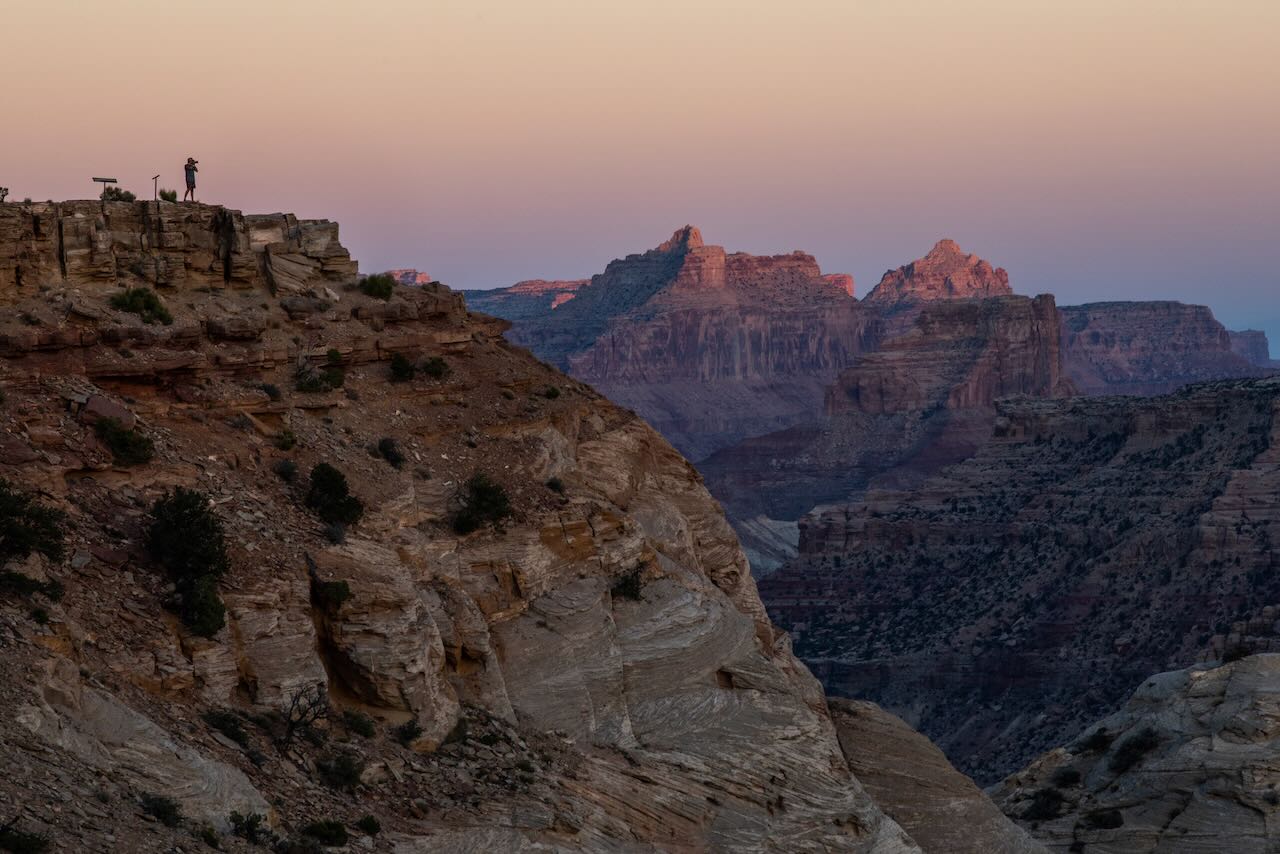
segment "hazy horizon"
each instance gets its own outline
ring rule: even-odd
[[[336,2],[176,4],[145,0],[100,4],[52,0],[5,11],[12,35],[6,56],[23,78],[4,98],[10,125],[0,175],[12,198],[88,198],[93,174],[110,173],[140,196],[150,196],[152,175],[181,190],[181,164],[189,154],[201,160],[201,199],[248,211],[286,210],[335,220],[364,271],[415,266],[458,288],[498,287],[526,278],[585,278],[616,257],[651,248],[685,222],[700,226],[707,241],[754,254],[811,251],[826,271],[853,273],[862,295],[888,270],[920,256],[943,236],[1007,269],[1019,293],[1053,292],[1062,304],[1111,299],[1172,299],[1209,305],[1228,328],[1261,328],[1280,341],[1280,284],[1273,246],[1280,227],[1280,5],[1266,1],[1037,4],[802,0],[785,5],[762,0],[623,3],[382,0],[353,7]]]

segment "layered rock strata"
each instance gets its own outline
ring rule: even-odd
[[[931,302],[938,300],[981,298],[1013,295],[1007,272],[972,254],[965,253],[955,241],[943,238],[924,257],[894,270],[887,271],[877,285],[866,297],[866,303],[890,309],[905,303]]]
[[[1129,686],[1149,673],[1192,662],[1206,645],[1280,600],[1273,569],[1280,556],[1279,380],[1244,380],[1195,385],[1167,397],[1007,401],[999,404],[993,439],[971,458],[906,491],[871,491],[864,502],[816,513],[800,523],[800,558],[760,583],[772,617],[793,632],[798,649],[834,694],[871,699],[902,715],[940,745],[960,768],[986,783],[1008,772],[1118,704]]]
[[[1162,673],[1145,680],[1122,709],[1091,726],[1065,746],[1048,752],[991,790],[1005,811],[1024,825],[1054,853],[1104,851],[1119,854],[1160,851],[1227,851],[1252,854],[1274,851],[1280,843],[1280,772],[1275,764],[1280,742],[1274,707],[1280,691],[1280,654],[1255,655],[1227,664]]]
[[[173,322],[149,324],[112,306],[121,286],[147,282],[126,258],[155,257],[141,204],[96,223],[95,274],[40,267],[4,240],[5,257],[18,258],[0,325],[1,475],[9,485],[65,512],[65,561],[31,555],[4,567],[61,596],[7,587],[1,595],[0,800],[20,805],[10,817],[68,849],[170,850],[205,822],[225,831],[232,810],[262,814],[275,833],[293,837],[312,821],[380,819],[379,851],[471,851],[480,846],[558,850],[918,851],[908,835],[876,807],[848,768],[820,687],[769,621],[732,531],[693,468],[641,420],[503,341],[504,322],[466,312],[461,297],[438,285],[398,288],[386,302],[365,295],[325,260],[346,256],[334,242],[280,241],[319,274],[282,289],[273,250],[226,260],[245,273],[227,280],[205,264],[227,223],[256,221],[218,208],[182,206],[184,247],[166,262],[185,277],[153,281]],[[199,490],[226,527],[231,569],[219,584],[226,624],[209,637],[193,635],[172,613],[172,588],[147,555],[146,534],[152,502],[178,485]],[[320,462],[338,468],[365,509],[357,524],[334,529],[309,510],[307,477]],[[453,525],[478,473],[502,490],[510,511],[464,535]],[[155,447],[150,461],[119,464],[94,424],[105,416],[142,433]],[[288,738],[280,718],[316,696],[334,710],[306,737]],[[141,818],[146,794],[173,797],[188,823],[175,829]],[[425,367],[409,379],[388,368],[394,354]],[[4,222],[30,223],[33,211],[2,209]]]

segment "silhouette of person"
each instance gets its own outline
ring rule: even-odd
[[[189,157],[184,167],[185,174],[186,190],[183,199],[185,202],[189,196],[191,201],[195,202],[196,177],[198,161],[193,158]]]

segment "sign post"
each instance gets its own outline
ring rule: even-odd
[[[107,186],[118,183],[117,179],[111,178],[94,177],[92,180],[103,184],[103,190],[101,196],[102,203],[105,203],[106,199]]]

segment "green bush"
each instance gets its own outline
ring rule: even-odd
[[[238,812],[231,812],[230,819],[233,835],[246,840],[252,844],[256,844],[268,841],[271,833],[265,825],[265,816],[256,813],[248,815],[244,815]]]
[[[1088,814],[1084,816],[1083,820],[1086,825],[1093,828],[1102,829],[1116,829],[1124,826],[1124,819],[1119,810],[1113,809]]]
[[[217,831],[212,825],[204,824],[199,827],[196,834],[207,846],[216,850],[220,850],[220,837]]]
[[[637,568],[618,579],[611,588],[611,597],[616,598],[623,598],[640,601],[643,587],[640,568]]]
[[[423,361],[420,369],[429,377],[437,380],[442,379],[450,373],[450,368],[447,362],[442,358],[437,356],[433,356]]]
[[[262,391],[267,394],[268,398],[272,401],[280,401],[282,398],[282,394],[278,386],[270,383],[263,383],[261,386]]]
[[[359,286],[362,293],[369,296],[386,301],[392,296],[396,285],[395,279],[390,275],[383,273],[368,276],[361,281]]]
[[[225,624],[225,608],[218,595],[217,582],[229,567],[222,521],[208,508],[208,498],[202,493],[181,487],[157,500],[152,510],[152,521],[147,533],[146,545],[150,554],[166,571],[175,584],[181,600],[180,615],[184,623],[199,635],[212,636]]]
[[[423,730],[416,718],[412,718],[397,726],[392,730],[393,736],[400,744],[408,745],[422,734]]]
[[[322,520],[331,524],[346,525],[353,524],[359,520],[363,514],[363,506],[359,499],[351,495],[346,478],[339,470],[326,463],[319,463],[313,469],[310,476],[310,485],[305,501],[306,505],[314,510]]]
[[[125,428],[119,420],[114,418],[102,418],[94,423],[95,435],[105,444],[112,454],[113,460],[117,465],[126,466],[140,465],[151,460],[154,455],[154,444],[151,439],[140,433],[135,428]]]
[[[164,796],[149,793],[144,793],[139,800],[144,812],[155,818],[167,827],[177,827],[181,822],[182,818],[180,806],[175,800]]]
[[[406,382],[412,380],[416,372],[416,367],[412,361],[402,353],[394,353],[390,362],[390,378],[392,382]]]
[[[322,368],[318,368],[305,361],[300,362],[295,373],[295,387],[298,391],[306,393],[324,393],[342,387],[345,381],[345,374],[341,366],[341,353],[336,349],[329,349],[326,355],[326,365]]]
[[[218,709],[205,712],[201,718],[210,726],[241,746],[247,746],[249,742],[249,736],[242,726],[240,718],[232,711]]]
[[[398,446],[394,439],[390,437],[384,437],[378,441],[377,449],[380,455],[384,460],[397,469],[401,468],[405,460],[405,456]]]
[[[159,198],[164,201],[172,203],[178,203],[178,194],[176,190],[162,189],[159,192]]]
[[[323,820],[309,824],[301,829],[304,834],[315,839],[323,845],[331,847],[336,847],[344,845],[349,841],[349,835],[344,825],[340,822],[332,820]]]
[[[1117,744],[1108,762],[1109,769],[1116,773],[1123,773],[1133,767],[1158,745],[1160,740],[1154,729],[1147,727],[1135,734],[1128,737]]]
[[[559,397],[561,393],[560,388],[553,386],[548,386],[542,393],[546,399],[553,400]]]
[[[335,611],[352,596],[348,582],[344,580],[334,581],[323,581],[312,578],[311,593],[313,604],[327,611]]]
[[[297,437],[290,429],[284,429],[275,436],[274,443],[277,448],[283,451],[288,451],[293,449],[297,444]]]
[[[365,834],[369,836],[376,836],[381,830],[381,825],[377,818],[372,815],[365,815],[356,822],[356,827]]]
[[[0,477],[0,566],[12,559],[23,559],[33,552],[39,553],[55,562],[60,562],[65,556],[62,527],[67,519],[62,511],[36,502],[32,496],[14,489],[8,481]]]
[[[1023,820],[1032,821],[1039,821],[1048,820],[1058,817],[1064,801],[1062,793],[1052,787],[1035,791],[1030,805],[1021,816]]]
[[[11,826],[0,828],[0,849],[15,854],[42,854],[50,849],[51,841],[46,835],[21,831]]]
[[[373,720],[368,716],[358,712],[350,711],[343,712],[343,720],[348,729],[356,734],[366,738],[371,738],[375,736],[376,731]]]
[[[565,487],[561,479],[557,477],[552,477],[544,483],[548,489],[559,494],[563,494],[565,490]]]
[[[112,297],[110,303],[113,308],[125,312],[137,314],[145,323],[150,324],[157,322],[167,325],[171,325],[174,319],[157,294],[148,287],[128,288],[123,292]]]
[[[1088,735],[1079,745],[1080,750],[1087,753],[1099,753],[1105,751],[1111,744],[1115,738],[1114,734],[1109,733],[1105,728],[1099,728]]]
[[[272,467],[273,472],[283,480],[288,483],[292,483],[296,478],[297,472],[297,465],[292,459],[280,459],[275,462]]]
[[[1081,775],[1078,769],[1070,766],[1064,766],[1057,769],[1051,777],[1051,783],[1055,786],[1065,788],[1069,788],[1078,784],[1081,779]]]
[[[109,184],[104,187],[102,198],[105,201],[132,202],[136,201],[136,195],[132,192],[113,184]]]
[[[331,788],[349,791],[353,791],[360,784],[360,776],[363,769],[363,763],[353,755],[346,753],[339,753],[327,756],[317,760],[316,766],[322,782]]]
[[[512,509],[505,489],[482,472],[476,472],[465,484],[461,493],[461,508],[453,515],[452,526],[456,533],[463,534],[473,532],[486,523],[499,521],[512,515]]]

